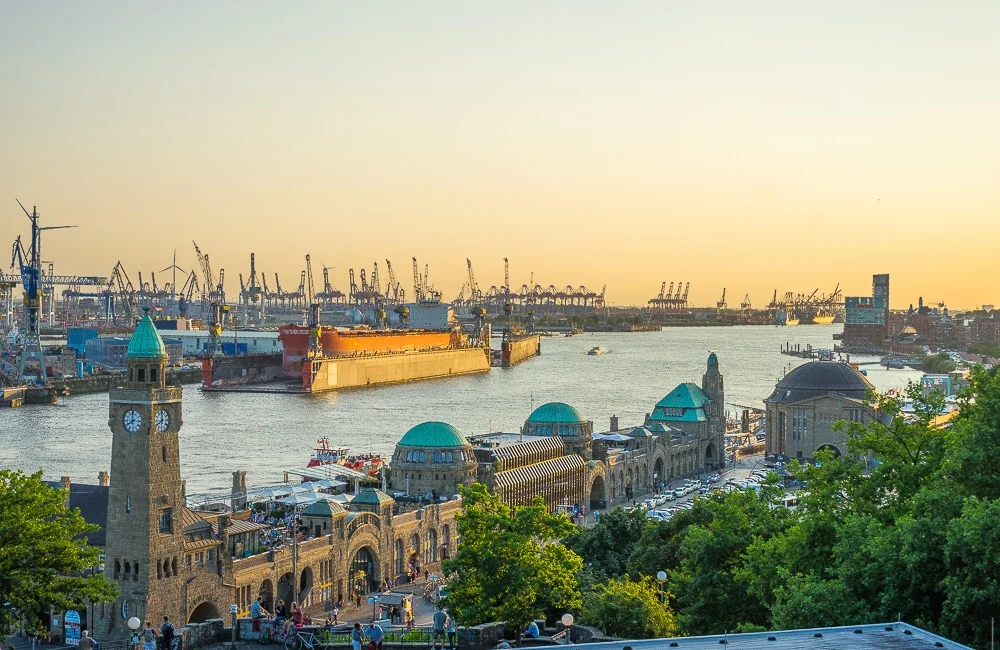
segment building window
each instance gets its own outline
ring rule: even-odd
[[[439,456],[440,456],[438,452],[435,452],[434,454],[433,461],[434,463],[438,463],[439,461]]]
[[[152,382],[156,382],[157,380],[157,370],[156,368],[152,368],[151,370],[150,368],[150,381]]]
[[[138,370],[138,382],[142,384],[145,380],[145,370],[141,368],[139,369]]]
[[[425,454],[422,450],[419,454],[419,462],[423,463],[425,459]]]
[[[195,566],[199,566],[197,567],[203,566],[204,562],[204,556],[202,552],[199,552],[195,554]]]
[[[168,458],[167,446],[162,446],[161,452],[162,456],[162,460],[163,462],[167,462]]]
[[[862,409],[850,409],[849,412],[850,422],[863,422],[862,415]]]
[[[129,513],[131,512],[131,499],[129,495],[126,496],[126,500],[125,509],[128,514]]]
[[[798,441],[803,441],[806,439],[808,414],[806,409],[802,408],[792,408],[792,439]]]
[[[172,513],[171,508],[166,508],[161,511],[159,521],[159,532],[168,534],[172,532]]]

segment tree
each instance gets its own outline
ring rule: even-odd
[[[580,556],[593,574],[593,579],[604,580],[625,575],[629,557],[642,535],[648,520],[645,512],[639,509],[617,508],[606,512],[593,527],[580,529],[569,536],[565,541],[566,546]]]
[[[644,638],[662,638],[676,634],[677,628],[673,613],[667,605],[659,601],[659,586],[653,578],[647,576],[637,581],[632,581],[627,578],[609,580],[606,584],[597,585],[594,590],[584,595],[581,613],[581,623],[594,626],[611,636],[631,639]]]
[[[996,460],[1000,455],[1000,374],[996,367],[988,371],[977,365],[970,371],[968,388],[961,394],[962,408],[949,433],[949,456],[945,471],[946,478],[959,484],[965,494],[995,499],[1000,497],[1000,474],[996,470]]]
[[[493,621],[503,621],[519,631],[537,617],[553,618],[569,610],[578,610],[582,602],[576,575],[583,566],[581,558],[558,541],[571,533],[574,527],[567,516],[549,514],[543,501],[538,497],[528,506],[511,508],[486,490],[484,485],[476,483],[461,489],[464,510],[456,517],[458,533],[462,540],[454,558],[443,562],[443,571],[451,577],[444,603],[456,620],[466,625],[475,625]]]
[[[85,535],[100,528],[85,522],[77,509],[71,510],[65,504],[66,493],[43,483],[41,471],[30,476],[18,471],[0,470],[0,602],[0,637],[13,632],[22,622],[27,630],[41,627],[40,614],[52,607],[58,610],[72,609],[87,602],[111,602],[117,596],[115,587],[94,570],[98,565],[100,550],[88,544]]]

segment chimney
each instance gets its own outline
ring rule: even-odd
[[[109,474],[105,471],[101,471],[98,475],[98,485],[104,487],[108,487],[110,483],[109,478]]]
[[[610,432],[617,432],[619,429],[618,417],[616,415],[612,415],[610,419]]]

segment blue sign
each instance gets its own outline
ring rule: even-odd
[[[65,630],[65,643],[68,645],[79,646],[81,634],[81,621],[79,613],[73,610],[66,612],[64,616]]]

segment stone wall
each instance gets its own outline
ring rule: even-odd
[[[211,619],[203,623],[189,624],[181,630],[182,648],[184,650],[209,645],[220,642],[230,640],[231,636],[231,632],[226,628],[223,619]]]

